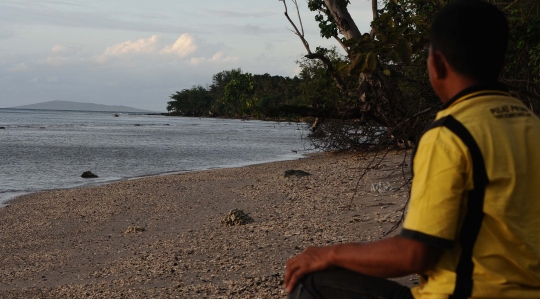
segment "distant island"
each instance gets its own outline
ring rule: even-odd
[[[97,104],[89,103],[85,103],[66,101],[49,101],[45,102],[27,105],[12,107],[8,108],[15,109],[28,109],[51,110],[59,110],[82,111],[105,112],[119,112],[142,113],[158,113],[154,111],[145,110],[124,106],[117,106]]]

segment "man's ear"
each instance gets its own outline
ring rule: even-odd
[[[448,71],[449,65],[446,59],[443,54],[439,51],[431,51],[430,54],[430,59],[429,63],[431,64],[430,66],[434,76],[437,79],[445,79],[448,75]]]

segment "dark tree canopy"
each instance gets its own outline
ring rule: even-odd
[[[288,15],[287,0],[281,0],[285,6],[285,15],[307,51],[306,58],[319,61],[326,69],[339,91],[339,96],[333,102],[333,118],[318,126],[319,132],[314,132],[315,144],[324,149],[382,148],[395,147],[407,148],[414,145],[424,128],[433,118],[440,105],[439,100],[430,87],[426,66],[429,47],[429,31],[434,15],[449,1],[441,0],[394,0],[382,1],[372,0],[373,18],[370,32],[360,32],[348,11],[349,0],[308,0],[309,8],[318,13],[314,20],[319,24],[321,37],[336,39],[347,56],[339,61],[332,61],[328,50],[318,47],[313,52],[304,36],[301,18],[298,26]],[[540,3],[536,0],[490,0],[508,16],[511,29],[511,35],[506,67],[499,79],[507,84],[515,96],[522,100],[536,113],[540,112],[539,98],[538,94],[540,81],[539,64],[540,50]],[[296,1],[290,0],[297,7]]]
[[[170,96],[167,109],[172,115],[193,116],[216,116],[246,118],[275,118],[298,119],[303,116],[308,116],[318,111],[312,105],[312,99],[309,94],[309,82],[315,82],[315,79],[294,77],[273,76],[269,74],[256,75],[242,72],[240,68],[227,71],[223,71],[214,75],[212,84],[206,88],[201,86],[194,86],[189,89],[183,89]],[[318,73],[325,73],[324,67],[319,66]],[[312,66],[313,71],[317,71],[315,66]]]

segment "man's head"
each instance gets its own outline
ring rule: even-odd
[[[442,55],[447,64],[460,75],[476,82],[491,82],[496,81],[503,66],[504,58],[508,43],[508,24],[506,18],[502,12],[494,6],[479,0],[460,0],[452,2],[443,8],[435,17],[430,34],[431,56],[435,53]],[[441,62],[436,60],[441,57],[435,57],[435,62],[430,56],[430,63],[436,63],[433,67],[437,67]],[[430,72],[430,76],[435,75]]]

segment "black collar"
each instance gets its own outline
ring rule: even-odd
[[[448,101],[442,106],[442,109],[445,109],[452,105],[454,102],[463,97],[464,97],[469,94],[481,91],[499,91],[508,93],[509,91],[507,87],[507,86],[500,82],[492,82],[490,83],[482,83],[471,86],[463,90],[457,94]]]

